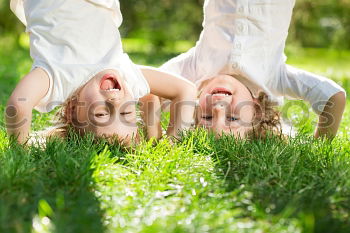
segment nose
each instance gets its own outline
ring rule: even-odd
[[[215,105],[213,108],[213,115],[219,117],[222,115],[225,115],[225,109],[224,105],[218,104],[220,105]]]
[[[112,102],[110,103],[114,102],[118,102],[119,100],[119,98],[113,97],[114,98],[110,98],[109,97],[108,102]]]
[[[110,98],[106,101],[111,107],[113,106],[114,108],[118,108],[120,106],[121,102],[122,101],[118,98]]]
[[[213,114],[214,122],[213,120],[214,125],[220,125],[225,123],[225,119],[226,113],[225,115],[226,107],[224,103],[218,103],[213,106]]]

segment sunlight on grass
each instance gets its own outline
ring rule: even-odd
[[[155,146],[151,142],[140,145],[136,154],[126,154],[124,158],[115,159],[107,148],[93,160],[94,176],[97,186],[96,195],[100,200],[105,211],[104,223],[109,232],[162,232],[165,228],[169,232],[209,232],[219,228],[221,232],[239,232],[243,230],[263,229],[278,232],[283,229],[287,232],[301,232],[293,221],[281,222],[277,216],[271,222],[262,219],[254,220],[256,207],[252,200],[253,194],[247,191],[225,192],[225,183],[220,177],[215,175],[215,163],[210,155],[205,156],[194,153],[194,145],[190,143],[176,146],[170,145],[168,141],[164,140]],[[116,163],[119,159],[122,159],[124,165]]]
[[[35,215],[32,221],[32,227],[33,227],[31,232],[34,233],[47,233],[52,232],[54,231],[54,227],[50,218],[51,217],[53,216],[53,211],[49,204],[44,200],[40,200],[38,204],[38,215]]]
[[[6,133],[4,129],[0,129],[0,151],[4,151],[7,147],[8,149],[8,140],[6,136]]]
[[[22,147],[8,141],[2,118],[0,133],[0,232],[51,232],[64,233],[87,232],[224,232],[331,232],[348,233],[350,228],[349,216],[350,208],[350,102],[348,102],[338,136],[334,141],[316,140],[311,136],[317,120],[316,114],[312,113],[309,105],[296,101],[287,101],[281,108],[285,122],[291,122],[298,131],[296,137],[284,140],[274,137],[261,141],[238,141],[227,136],[217,140],[202,129],[189,132],[174,145],[165,138],[159,142],[142,142],[133,150],[124,151],[117,145],[109,145],[104,141],[98,141],[89,135],[83,138],[73,134],[68,142],[51,138],[43,148],[38,146]],[[303,49],[287,47],[288,63],[332,78],[341,83],[349,91],[349,51],[342,51],[318,49]],[[0,112],[3,116],[6,101],[17,82],[31,67],[26,34],[17,38],[2,36],[0,40]],[[195,43],[184,41],[173,42],[158,51],[146,40],[129,38],[123,40],[125,48],[136,63],[159,65],[168,59],[190,48]],[[33,130],[40,130],[50,125],[54,114],[33,113]],[[164,114],[163,124],[169,116]],[[295,107],[286,108],[289,103]]]
[[[350,80],[350,68],[349,64],[350,58],[350,51],[331,49],[309,48],[304,48],[288,47],[287,45],[286,53],[288,57],[287,63],[291,64],[295,66],[318,74],[326,76],[339,81],[345,78]]]

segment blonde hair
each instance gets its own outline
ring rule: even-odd
[[[48,138],[52,137],[56,137],[65,139],[69,139],[72,132],[81,136],[84,136],[87,132],[78,126],[78,122],[73,113],[73,108],[77,105],[79,94],[83,87],[78,88],[74,93],[69,96],[63,104],[61,104],[60,108],[55,117],[55,126],[43,131],[44,137]],[[121,138],[116,135],[110,136],[106,136],[104,135],[100,136],[95,135],[95,137],[98,141],[100,139],[105,140],[112,144],[116,143],[126,148],[129,148],[140,141],[140,137],[139,131],[135,136],[126,138]]]
[[[79,88],[68,97],[63,104],[62,103],[58,112],[57,112],[55,117],[56,119],[55,128],[51,131],[51,135],[47,135],[50,136],[54,136],[63,138],[67,138],[69,134],[70,131],[72,131],[82,135],[83,133],[80,129],[76,127],[76,124],[74,124],[72,109],[75,105],[75,103],[78,99],[80,93],[83,87],[83,86]]]
[[[255,117],[252,123],[252,129],[246,133],[246,137],[253,139],[257,138],[260,139],[264,139],[268,136],[276,135],[281,136],[282,134],[281,120],[280,116],[280,112],[276,109],[277,103],[270,100],[268,96],[265,92],[260,92],[258,97],[256,98],[255,109]]]

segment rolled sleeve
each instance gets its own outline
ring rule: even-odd
[[[326,79],[321,81],[320,80],[319,84],[311,89],[306,97],[306,100],[311,104],[312,108],[317,114],[321,114],[323,111],[326,104],[331,97],[340,92],[342,92],[346,93],[345,90],[333,81],[328,79]]]
[[[293,67],[288,65],[283,65],[278,76],[275,80],[277,82],[271,82],[270,85],[273,93],[278,95],[282,95],[288,98],[297,99],[301,99],[306,101],[310,103],[312,108],[315,113],[320,114],[322,113],[326,104],[330,98],[339,92],[345,92],[345,90],[336,83],[329,79],[322,76],[318,75],[299,69]]]

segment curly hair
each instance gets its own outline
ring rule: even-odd
[[[63,104],[61,104],[60,108],[56,114],[55,118],[55,126],[42,132],[43,136],[47,138],[52,137],[57,137],[67,139],[74,133],[83,136],[87,133],[83,128],[79,127],[79,123],[76,118],[76,114],[73,113],[73,108],[77,106],[79,94],[83,87],[80,87],[72,94],[66,100]],[[107,140],[109,143],[114,144],[116,143],[126,148],[131,147],[134,143],[138,143],[140,140],[140,136],[139,131],[135,136],[126,138],[121,138],[116,135],[112,136],[99,135],[99,136],[95,135],[96,140],[102,139]]]
[[[282,132],[280,112],[276,108],[277,104],[269,99],[268,95],[264,92],[260,92],[256,99],[255,108],[255,115],[254,119],[252,123],[252,129],[247,132],[246,137],[252,139],[256,138],[260,139],[264,139],[268,136],[275,135],[282,135]]]
[[[50,135],[47,136],[56,136],[64,138],[68,137],[69,133],[69,131],[72,131],[78,133],[79,135],[83,135],[83,131],[79,128],[78,128],[76,123],[75,125],[75,120],[73,117],[75,114],[72,113],[72,109],[75,105],[77,101],[79,94],[82,89],[82,87],[80,87],[66,99],[66,101],[62,104],[61,105],[55,117],[56,119],[55,125],[53,130],[50,131]]]

